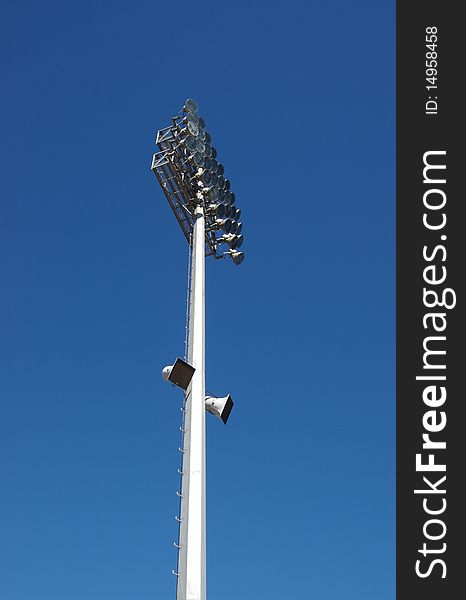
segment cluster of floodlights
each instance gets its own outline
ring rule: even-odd
[[[213,145],[211,136],[206,130],[205,120],[198,113],[198,104],[193,100],[188,98],[180,114],[172,118],[172,125],[158,132],[156,141],[160,151],[153,156],[152,168],[158,179],[186,236],[192,231],[195,209],[200,205],[204,207],[206,242],[212,255],[218,258],[229,257],[237,266],[244,260],[244,253],[239,250],[244,240],[242,232],[243,225],[240,220],[241,210],[237,207],[235,194],[231,190],[230,180],[225,177],[224,167],[217,159],[217,151]],[[228,246],[228,251],[221,251],[224,245]]]

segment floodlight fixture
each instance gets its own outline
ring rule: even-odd
[[[224,188],[224,179],[223,175],[217,175],[217,184],[220,189],[221,189],[223,194],[227,193],[226,192],[226,190]]]
[[[212,225],[212,230],[215,231],[222,229],[226,232],[228,233],[232,226],[233,222],[231,219],[227,218],[223,218],[219,219],[216,219]]]
[[[224,243],[228,244],[229,248],[232,249],[236,249],[240,247],[242,245],[243,241],[243,237],[244,236],[231,233],[229,233],[224,235],[217,239],[218,244]]]
[[[232,259],[232,260],[235,265],[239,265],[243,262],[244,258],[244,253],[240,251],[233,250],[230,250],[224,254],[228,256]]]
[[[192,152],[196,151],[197,147],[197,142],[195,137],[191,136],[187,136],[183,141],[184,145]]]
[[[196,151],[193,156],[193,161],[197,167],[203,167],[204,165],[204,157],[201,152],[197,151]]]
[[[231,223],[229,226],[229,233],[236,234],[238,233],[238,228],[237,221],[234,220],[230,218]]]
[[[211,412],[226,423],[233,405],[231,395],[220,397],[205,394],[205,257],[230,258],[235,265],[242,264],[244,253],[237,250],[243,243],[242,224],[238,223],[239,211],[234,205],[234,195],[230,191],[230,182],[225,177],[225,169],[217,160],[217,151],[212,142],[212,135],[206,131],[205,119],[198,115],[198,104],[193,100],[188,98],[179,114],[171,118],[170,124],[158,131],[156,141],[159,150],[153,155],[151,167],[188,243],[190,256],[186,350],[185,356],[163,370],[163,377],[184,391],[181,455],[181,468],[180,513],[176,518],[179,524],[178,542],[177,591],[177,600],[205,600],[206,583],[205,492],[205,411]],[[221,247],[224,242],[229,246],[228,252],[223,252]],[[236,219],[228,218],[231,213]]]
[[[205,170],[204,170],[201,175],[200,178],[204,186],[209,186],[207,185],[211,184],[211,176],[209,171]]]
[[[236,234],[235,233],[234,238],[230,244],[229,244],[231,249],[237,249],[241,247],[243,243],[244,239],[244,236],[240,234]]]
[[[219,193],[220,193],[220,189],[218,185],[218,178],[217,173],[211,170],[210,169],[210,173],[212,185],[216,186]]]
[[[223,219],[226,215],[226,205],[220,202],[221,203],[209,205],[211,206],[208,207],[213,211],[214,211],[215,215]]]
[[[215,186],[209,186],[211,187],[205,189],[205,191],[207,195],[209,200],[214,201],[218,200],[218,188]]]
[[[229,218],[226,218],[224,224],[222,228],[226,233],[232,233],[232,229],[234,228],[234,223],[236,223]]]
[[[199,127],[199,124],[200,120],[197,114],[193,113],[187,113],[185,117],[183,118],[183,122],[187,124],[191,122],[192,123],[193,123]]]
[[[231,212],[230,216],[233,220],[238,221],[241,215],[241,209],[240,209],[233,205],[230,205],[230,208]]]
[[[198,109],[198,106],[196,101],[192,99],[188,99],[185,103],[184,108],[183,106],[183,111],[193,114],[197,113]]]
[[[197,123],[196,123],[193,121],[188,121],[187,124],[187,129],[190,134],[196,137],[199,133],[199,129]]]

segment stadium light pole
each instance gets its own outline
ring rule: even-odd
[[[178,550],[177,583],[176,600],[206,600],[206,481],[205,414],[207,410],[226,422],[233,406],[231,397],[206,396],[205,375],[205,262],[206,252],[216,258],[230,257],[235,264],[240,264],[245,256],[236,249],[243,243],[242,226],[238,221],[240,212],[233,204],[235,198],[230,189],[230,182],[223,177],[224,169],[216,160],[216,152],[211,143],[211,137],[205,130],[205,122],[197,113],[197,104],[192,100],[187,100],[180,114],[172,118],[172,125],[158,131],[156,142],[160,151],[153,155],[152,168],[188,242],[191,254],[188,293],[189,301],[185,360],[177,359],[176,363],[162,370],[164,378],[182,388],[184,392],[182,431],[181,490],[177,493],[180,497],[180,505],[178,541],[175,545]],[[229,245],[229,252],[220,252],[221,244]],[[221,228],[226,233],[220,237],[216,235]]]
[[[204,212],[200,205],[196,210],[193,236],[191,288],[189,314],[188,353],[188,361],[195,369],[191,382],[191,386],[186,395],[184,426],[184,444],[182,461],[180,526],[178,548],[179,553],[178,564],[177,600],[205,600],[206,596],[206,485],[205,424],[205,269]]]

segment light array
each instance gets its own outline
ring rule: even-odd
[[[239,250],[243,243],[242,224],[240,220],[241,210],[235,206],[235,195],[230,188],[230,181],[225,177],[223,165],[217,161],[217,152],[207,131],[204,119],[198,115],[198,106],[194,100],[188,98],[179,115],[172,117],[172,125],[158,131],[156,141],[159,151],[153,155],[152,168],[188,242],[191,243],[196,206],[204,207],[205,222],[206,254],[217,258],[230,257],[237,266],[244,260],[244,253]],[[228,251],[222,251],[222,246],[228,247]]]

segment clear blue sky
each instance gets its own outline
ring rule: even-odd
[[[9,2],[2,14],[2,127],[0,353],[0,600],[173,600],[177,501],[180,394],[161,380],[160,369],[183,352],[187,245],[150,168],[156,130],[166,125],[188,96],[197,99],[244,214],[246,259],[241,266],[210,260],[207,269],[207,384],[219,394],[230,392],[237,402],[227,427],[208,414],[208,599],[213,600],[392,600],[394,596],[395,405],[394,186],[395,89],[394,2],[346,1],[125,2]]]

